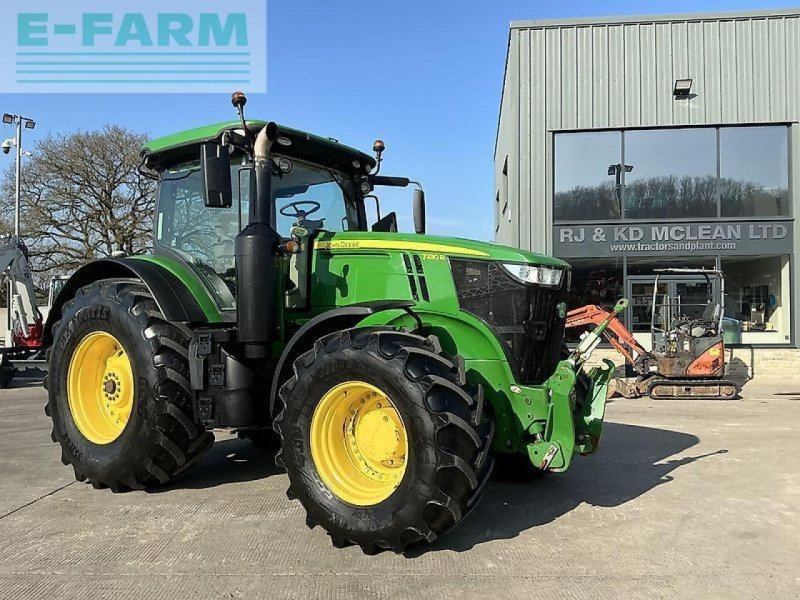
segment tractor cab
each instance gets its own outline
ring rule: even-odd
[[[221,311],[234,311],[236,307],[236,278],[235,239],[248,224],[253,211],[256,179],[250,154],[253,139],[267,123],[252,120],[245,124],[230,122],[189,131],[153,142],[144,150],[147,167],[158,171],[160,180],[156,217],[155,254],[186,263],[210,293]],[[417,188],[414,193],[415,230],[424,234],[424,196],[420,185],[405,178],[379,176],[374,170],[382,160],[383,142],[375,142],[377,159],[332,140],[281,126],[270,156],[271,184],[270,225],[291,248],[285,280],[287,309],[307,306],[309,293],[307,282],[312,262],[311,249],[316,238],[325,233],[368,232],[398,233],[397,218],[394,212],[381,216],[379,199],[373,194],[377,186],[405,187],[413,183]],[[377,221],[369,222],[364,201],[376,200]]]

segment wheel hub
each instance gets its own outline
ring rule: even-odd
[[[344,501],[357,506],[371,506],[388,498],[402,481],[406,468],[408,449],[407,433],[402,419],[389,397],[377,387],[364,382],[352,381],[335,386],[324,395],[315,409],[311,425],[311,449],[313,461],[322,480],[334,494]]]
[[[106,395],[113,397],[116,391],[117,387],[116,381],[113,379],[106,379],[103,388]]]
[[[396,413],[382,408],[370,411],[358,420],[355,433],[356,444],[367,459],[377,462],[387,461],[394,458],[399,458],[398,453],[400,449],[400,433],[395,418]]]
[[[67,395],[72,418],[82,435],[90,442],[101,445],[111,443],[121,435],[130,418],[134,396],[133,373],[130,359],[122,346],[116,338],[107,332],[97,331],[86,335],[78,344],[71,357],[67,377]]]

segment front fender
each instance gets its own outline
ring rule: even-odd
[[[531,392],[524,394],[520,393],[504,350],[494,332],[482,321],[469,313],[462,311],[454,315],[434,312],[415,307],[414,313],[422,324],[426,334],[436,336],[446,354],[463,358],[468,383],[482,387],[495,421],[496,433],[492,448],[499,452],[517,452],[531,421],[537,418],[547,418],[547,393],[543,387],[525,388]],[[385,311],[371,316],[358,323],[358,327],[386,325],[401,328],[417,329],[419,325],[415,318],[402,311]]]
[[[468,382],[482,386],[497,428],[492,450],[498,453],[526,453],[535,467],[545,470],[564,471],[575,454],[590,454],[595,451],[601,432],[608,381],[613,372],[613,365],[606,364],[604,369],[593,369],[588,376],[588,388],[581,410],[576,407],[576,389],[578,377],[575,366],[566,360],[560,361],[551,377],[541,385],[523,385],[516,382],[503,347],[494,333],[484,322],[465,312],[452,315],[425,311],[417,307],[414,311],[426,334],[436,335],[447,355],[463,357]],[[371,315],[358,323],[358,327],[383,325],[416,329],[419,325],[415,318],[402,311],[386,311]]]

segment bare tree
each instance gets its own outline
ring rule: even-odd
[[[21,236],[28,246],[33,270],[44,279],[51,274],[68,274],[88,261],[120,251],[130,255],[143,252],[151,245],[153,212],[155,203],[155,183],[139,173],[140,149],[147,139],[144,135],[116,126],[107,126],[101,130],[48,136],[37,143],[32,156],[24,164],[21,186]],[[7,235],[13,230],[14,192],[14,174],[12,168],[7,172],[2,185],[3,195],[7,200],[0,205],[0,233]]]

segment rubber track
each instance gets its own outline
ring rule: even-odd
[[[737,398],[740,390],[738,385],[733,381],[718,379],[694,379],[680,380],[658,379],[653,381],[648,385],[646,393],[653,399],[660,400],[733,400]],[[701,388],[713,388],[719,386],[731,386],[734,390],[733,394],[725,395],[721,395],[711,394],[706,396],[690,395],[653,395],[653,390],[663,385],[664,386],[675,386]]]

